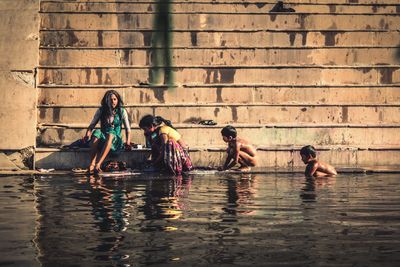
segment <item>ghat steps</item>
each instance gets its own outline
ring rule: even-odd
[[[40,64],[37,77],[38,97],[38,129],[36,159],[36,167],[69,168],[86,166],[88,160],[86,150],[71,151],[54,148],[71,142],[82,136],[105,91],[112,88],[119,91],[125,101],[132,125],[134,143],[143,143],[143,137],[137,126],[139,118],[146,114],[156,114],[171,119],[191,147],[191,154],[196,165],[220,165],[224,156],[223,143],[219,134],[220,128],[227,123],[237,126],[239,133],[249,139],[258,147],[262,167],[291,168],[302,166],[297,152],[302,145],[313,144],[321,151],[320,156],[335,165],[354,166],[398,165],[400,154],[399,130],[400,86],[400,3],[396,0],[298,0],[285,2],[285,6],[293,8],[297,12],[283,13],[269,13],[276,1],[170,1],[168,13],[157,13],[168,6],[154,1],[98,1],[41,1]],[[144,159],[148,154],[144,149],[120,155],[130,164]],[[172,74],[173,80],[167,83],[163,76],[155,83],[151,77],[158,72]],[[203,119],[211,119],[217,122],[217,126],[202,126],[195,123]],[[156,20],[171,21],[170,27],[159,26]],[[155,61],[161,54],[162,60]]]

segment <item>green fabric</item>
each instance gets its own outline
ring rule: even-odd
[[[115,152],[121,150],[123,150],[124,146],[122,138],[121,129],[122,121],[121,119],[122,109],[121,112],[117,112],[114,117],[114,122],[113,120],[112,126],[110,126],[95,130],[92,135],[97,138],[99,139],[100,145],[104,145],[106,141],[107,135],[109,134],[113,135],[113,138],[111,148],[111,152]]]

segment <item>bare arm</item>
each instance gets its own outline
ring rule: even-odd
[[[128,117],[127,111],[124,108],[123,110],[122,116],[123,118],[123,122],[125,129],[125,135],[126,139],[125,143],[129,145],[130,145],[131,136],[131,132],[130,123]]]
[[[92,120],[87,129],[85,136],[86,137],[89,139],[91,138],[92,132],[96,125],[99,121],[100,120],[101,112],[100,107],[96,112]]]
[[[227,165],[225,166],[224,164],[224,169],[229,169],[233,167],[237,164],[238,164],[239,160],[240,144],[241,143],[235,142],[234,146],[235,147],[231,148],[234,152],[234,154],[233,156],[230,152],[228,156],[230,159]],[[228,158],[227,159],[228,161]]]
[[[306,166],[305,175],[307,177],[313,177],[317,170],[319,166],[318,162],[314,161],[315,162],[311,162]]]
[[[189,148],[188,145],[184,142],[182,138],[177,141],[179,145],[181,145],[182,148],[186,150],[190,149]]]
[[[232,157],[230,153],[227,153],[227,157],[224,164],[222,168],[222,170],[226,170],[228,166],[229,162],[230,163],[232,159]]]
[[[131,137],[131,131],[126,131],[126,142],[124,142],[128,145],[130,145],[131,141],[130,143]]]
[[[239,163],[239,157],[240,153],[241,143],[240,143],[236,141],[235,144],[235,155],[234,160],[235,158],[234,163],[235,165]],[[232,168],[234,166],[233,164]]]
[[[153,162],[153,164],[156,164],[160,162],[161,161],[164,154],[165,148],[165,146],[168,140],[168,138],[167,134],[162,134],[160,135],[161,143],[161,148],[160,152],[158,156]]]

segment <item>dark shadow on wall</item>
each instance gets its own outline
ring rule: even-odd
[[[172,4],[170,0],[157,0],[156,4],[156,14],[154,15],[153,30],[150,52],[150,61],[151,67],[149,75],[151,85],[159,85],[161,84],[171,86],[174,84],[174,80],[172,66],[172,55],[171,51],[172,39],[172,16],[170,12]]]
[[[396,58],[396,59],[399,63],[400,61],[400,43],[396,49],[396,54],[395,52]]]

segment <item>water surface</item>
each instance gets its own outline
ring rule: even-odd
[[[141,266],[146,265],[169,266],[274,266],[278,265],[295,266],[400,266],[400,175],[342,175],[335,178],[307,179],[301,176],[248,174],[231,174],[227,175],[196,175],[175,178],[163,176],[138,176],[127,178],[96,178],[66,176],[22,177],[0,177],[0,266]]]

